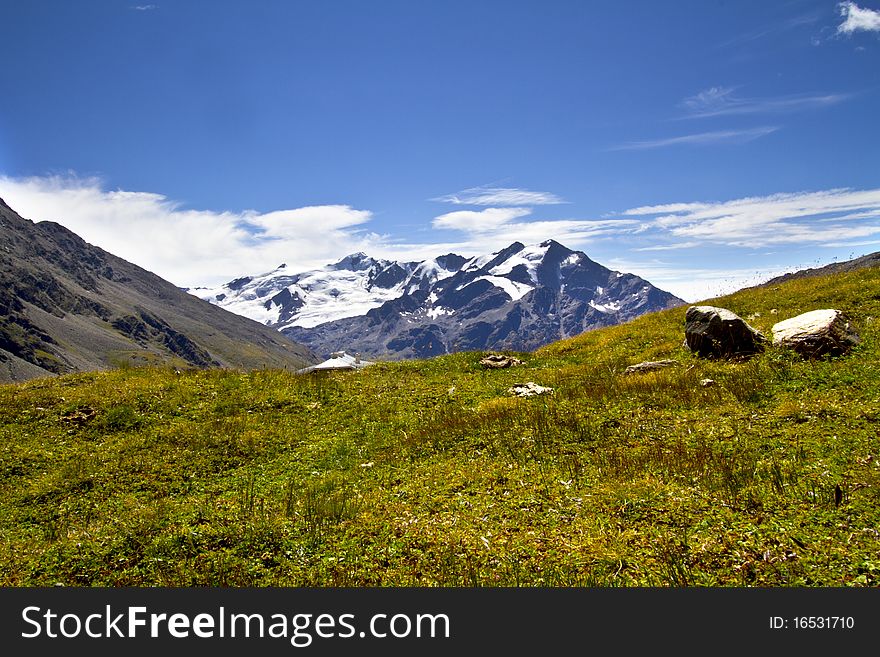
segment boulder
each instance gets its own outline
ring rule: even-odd
[[[802,314],[775,324],[772,328],[773,343],[779,345],[791,348],[805,357],[812,358],[828,355],[841,355],[860,342],[859,337],[844,314],[836,309],[821,309]]]
[[[504,368],[524,364],[521,360],[514,357],[501,354],[490,354],[480,360],[480,364],[487,368],[493,369]]]
[[[750,326],[739,316],[727,309],[710,306],[692,306],[686,311],[685,346],[701,357],[720,358],[733,358],[749,356],[764,350],[766,339],[762,334]]]
[[[654,371],[677,365],[679,363],[674,360],[661,360],[659,361],[647,361],[629,366],[623,371],[625,375]]]
[[[508,393],[521,397],[529,397],[553,392],[553,388],[541,386],[533,382],[528,382],[524,384],[516,384],[512,387],[508,389]]]

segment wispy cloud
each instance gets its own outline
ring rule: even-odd
[[[435,218],[432,223],[433,227],[439,229],[450,229],[476,233],[492,232],[509,223],[511,220],[531,214],[531,208],[488,208],[478,211],[465,210],[446,213]]]
[[[821,17],[821,12],[817,11],[797,16],[771,24],[759,27],[750,31],[738,35],[726,41],[718,43],[716,47],[723,48],[734,45],[739,45],[773,35],[789,31],[816,23]]]
[[[747,267],[713,267],[689,265],[685,266],[680,262],[613,257],[603,260],[602,264],[614,270],[633,273],[689,302],[695,302],[727,294],[745,287],[759,284],[775,276],[805,268],[815,263],[804,263],[795,266]]]
[[[837,33],[850,35],[857,31],[880,32],[880,11],[860,7],[854,2],[849,1],[838,4],[840,15],[844,19],[837,29]]]
[[[735,88],[715,86],[684,99],[681,104],[687,113],[685,118],[701,118],[730,115],[769,113],[782,113],[821,108],[841,103],[849,99],[852,95],[844,94],[791,95],[765,98],[751,98],[737,96]]]
[[[488,187],[474,187],[452,194],[437,197],[430,200],[461,205],[490,206],[529,206],[563,204],[564,200],[555,194],[548,192],[538,192],[516,188]]]
[[[623,212],[624,216],[655,216],[649,223],[655,237],[669,236],[673,239],[683,240],[693,245],[722,244],[730,246],[755,248],[776,244],[829,244],[861,239],[880,234],[880,189],[865,190],[835,189],[824,191],[774,195],[711,203],[681,203],[639,207]]]
[[[137,11],[148,11],[158,9],[157,5],[151,4],[147,5],[139,5],[131,6],[130,8]]]
[[[529,216],[532,212],[531,208],[489,208],[479,211],[459,211],[437,216],[432,223],[432,228],[457,231],[463,234],[460,243],[460,249],[483,254],[517,241],[528,244],[540,242],[552,237],[572,248],[582,248],[599,239],[605,239],[637,231],[641,221],[623,218],[594,220],[566,219],[514,221]]]
[[[683,145],[703,145],[728,142],[735,143],[742,143],[749,142],[777,131],[779,128],[775,126],[765,126],[754,128],[735,130],[725,130],[713,131],[649,140],[628,142],[614,146],[608,149],[612,151],[629,150],[644,150]]]
[[[824,246],[839,248],[842,247],[846,248],[864,246],[876,245],[880,244],[880,240],[868,240],[866,241],[858,241],[836,242],[829,243]]]
[[[633,251],[669,251],[692,248],[700,246],[702,243],[695,241],[687,241],[689,242],[684,242],[662,245],[657,245],[644,247],[634,248]]]
[[[629,216],[654,215],[665,213],[684,213],[711,207],[711,204],[701,203],[692,203],[677,203],[638,207],[627,210],[623,214]]]

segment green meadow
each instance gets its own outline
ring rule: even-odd
[[[420,361],[381,363],[358,372],[300,377],[284,371],[183,370],[129,367],[0,386],[0,584],[7,586],[494,586],[880,586],[880,267],[742,291],[705,302],[731,309],[769,337],[773,323],[816,308],[839,308],[851,318],[863,341],[847,355],[810,361],[775,346],[746,362],[700,360],[683,347],[685,306],[644,316],[626,324],[583,334],[530,353],[518,353],[522,366],[490,371],[478,364],[484,353],[467,352]],[[658,359],[677,359],[678,366],[647,374],[623,375],[627,365]],[[521,399],[506,392],[513,384],[528,381],[553,388],[553,393]]]

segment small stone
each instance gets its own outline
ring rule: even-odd
[[[501,354],[489,354],[478,362],[485,367],[491,369],[499,369],[524,364],[521,360],[514,357]]]
[[[711,387],[716,385],[716,381],[710,378],[704,378],[706,379],[701,379],[700,384],[703,387]]]
[[[661,360],[659,361],[647,361],[629,366],[623,371],[625,375],[655,371],[676,365],[679,363],[674,360]]]
[[[523,384],[516,384],[507,390],[508,393],[521,397],[529,397],[553,392],[553,388],[541,386],[531,381]]]

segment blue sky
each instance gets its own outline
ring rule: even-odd
[[[453,250],[466,255],[500,249],[515,239],[531,243],[552,237],[615,269],[635,272],[691,301],[788,269],[845,259],[880,249],[880,1],[709,2],[469,1],[192,2],[34,1],[4,4],[0,55],[0,196],[27,218],[57,220],[96,244],[182,285],[212,284],[286,263],[292,268],[312,268],[356,250],[399,259],[419,259]]]

